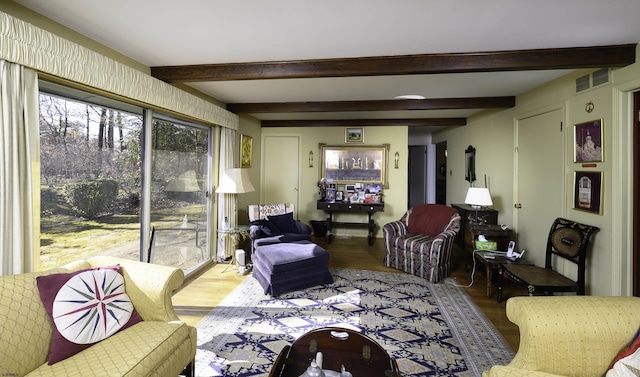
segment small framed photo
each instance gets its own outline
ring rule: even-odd
[[[335,196],[335,201],[343,201],[343,191],[336,191]]]
[[[585,211],[598,214],[602,214],[603,182],[603,172],[583,171],[576,171],[574,177],[574,209]]]
[[[334,203],[336,199],[336,191],[337,190],[329,188],[331,189],[327,189],[326,196],[326,201],[330,203]]]
[[[574,125],[574,145],[575,151],[574,158],[574,162],[603,162],[603,119],[600,119]]]
[[[247,135],[241,134],[240,141],[241,148],[240,149],[240,168],[251,168],[252,146],[252,137]]]
[[[364,141],[364,131],[363,127],[346,127],[345,130],[345,143],[363,143]]]

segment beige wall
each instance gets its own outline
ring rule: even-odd
[[[318,198],[318,192],[317,183],[320,178],[320,161],[319,142],[331,145],[344,145],[344,127],[327,127],[323,128],[305,127],[285,127],[283,128],[262,128],[261,135],[299,135],[301,140],[300,156],[290,156],[301,160],[301,165],[299,205],[297,215],[300,220],[307,223],[311,220],[320,220],[326,218],[326,214],[316,209],[316,202]],[[408,139],[407,127],[364,127],[365,145],[373,145],[390,144],[388,174],[390,183],[389,188],[384,190],[385,212],[374,214],[374,218],[379,228],[386,223],[400,218],[406,210],[407,196],[407,151]],[[254,146],[253,161],[251,171],[252,182],[259,191],[261,156],[260,151],[255,149],[256,142],[260,140],[260,131],[250,117],[242,117],[240,121],[240,133],[251,134],[254,138]],[[239,208],[243,208],[250,204],[259,203],[260,196],[253,195],[249,196],[245,194],[239,196]],[[366,236],[366,231],[362,229],[353,229],[339,228],[335,230],[335,235],[345,235]],[[366,215],[352,215],[341,214],[339,221],[345,221],[366,222]],[[400,156],[400,164],[399,169],[394,169],[393,156],[397,150]],[[314,168],[308,167],[308,151],[314,151]],[[382,234],[380,228],[375,235],[381,238]]]
[[[591,70],[575,72],[517,97],[515,108],[502,111],[488,111],[469,118],[467,126],[448,129],[433,134],[434,143],[446,141],[448,148],[448,170],[447,201],[451,203],[462,203],[469,184],[464,179],[464,149],[471,144],[477,149],[476,169],[479,183],[483,187],[485,174],[499,215],[499,223],[513,224],[516,234],[527,230],[518,228],[517,213],[514,209],[515,149],[515,129],[518,120],[556,108],[564,108],[564,131],[565,160],[557,162],[564,165],[565,179],[563,192],[545,193],[549,195],[562,195],[565,205],[562,211],[564,217],[601,228],[593,239],[593,248],[589,255],[587,271],[587,293],[595,295],[628,295],[632,294],[631,281],[631,228],[632,221],[630,207],[632,195],[631,132],[631,93],[635,90],[640,90],[640,63],[612,71],[610,83],[575,94],[575,79]],[[574,146],[573,124],[604,118],[604,161],[597,164],[596,168],[584,168],[579,164],[573,162]],[[604,171],[603,215],[598,215],[573,209],[573,175],[576,170]],[[584,106],[588,102],[594,102],[595,108],[592,113],[587,113]],[[527,174],[522,170],[516,174]],[[543,183],[539,190],[545,190]],[[528,252],[545,252],[528,250]],[[546,234],[540,237],[546,239]]]

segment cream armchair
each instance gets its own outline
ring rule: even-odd
[[[631,342],[640,325],[640,298],[636,297],[559,296],[535,296],[533,297],[515,297],[507,300],[506,309],[508,318],[519,327],[520,335],[519,348],[513,360],[506,366],[495,366],[483,373],[483,377],[514,376],[603,376],[617,353]]]

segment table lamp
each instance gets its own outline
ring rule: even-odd
[[[470,220],[470,224],[480,225],[480,220],[478,217],[478,210],[484,207],[492,206],[493,204],[490,193],[488,188],[471,187],[468,190],[465,200],[465,204],[469,204],[476,212],[475,219]]]

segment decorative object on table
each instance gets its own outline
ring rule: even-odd
[[[469,220],[469,224],[481,225],[482,219],[478,217],[478,210],[484,207],[488,207],[493,205],[490,193],[488,188],[470,187],[467,192],[465,199],[465,204],[469,205],[475,209],[475,218]]]
[[[346,127],[345,130],[345,143],[363,143],[364,141],[364,131],[363,127]]]
[[[247,135],[241,134],[240,143],[240,168],[251,168],[252,152],[252,137]]]
[[[374,184],[379,183],[384,187],[388,187],[388,177],[387,170],[388,162],[389,144],[366,146],[327,145],[321,143],[319,145],[321,152],[321,176],[332,180],[337,184],[371,183]]]
[[[472,183],[476,180],[475,163],[475,157],[476,149],[470,145],[465,151],[465,179],[471,183]]]
[[[603,119],[599,119],[583,123],[577,124],[574,127],[574,162],[603,162]]]
[[[550,294],[557,292],[574,292],[578,295],[586,295],[586,263],[587,251],[592,235],[600,228],[561,218],[557,218],[553,223],[549,232],[545,255],[545,267],[519,264],[515,265],[500,265],[498,293],[498,303],[502,298],[502,290],[505,276],[511,281],[527,287],[531,295],[538,292]],[[562,260],[566,260],[563,266],[566,268],[568,262],[575,264],[577,268],[577,280],[572,280],[553,269]]]
[[[220,376],[231,377],[268,375],[280,351],[305,333],[314,329],[335,326],[354,330],[373,339],[387,349],[391,357],[397,360],[400,371],[411,372],[412,376],[426,375],[451,376],[479,376],[494,365],[508,364],[513,356],[513,351],[463,289],[450,284],[432,284],[419,277],[405,274],[335,268],[330,270],[335,282],[328,286],[317,286],[305,290],[284,294],[275,299],[265,296],[262,288],[255,279],[246,279],[198,324],[198,346],[196,361],[196,376]],[[357,374],[351,366],[343,363],[346,369],[356,377],[364,377],[372,374]]]
[[[401,219],[383,225],[383,236],[385,251],[384,262],[386,266],[398,269],[421,277],[431,282],[439,282],[449,275],[451,268],[451,255],[456,234],[460,231],[461,217],[454,208],[438,204],[425,204],[415,206],[405,213]]]
[[[598,214],[602,214],[603,208],[602,204],[603,182],[603,172],[591,171],[576,171],[574,174],[574,209],[585,211]]]

